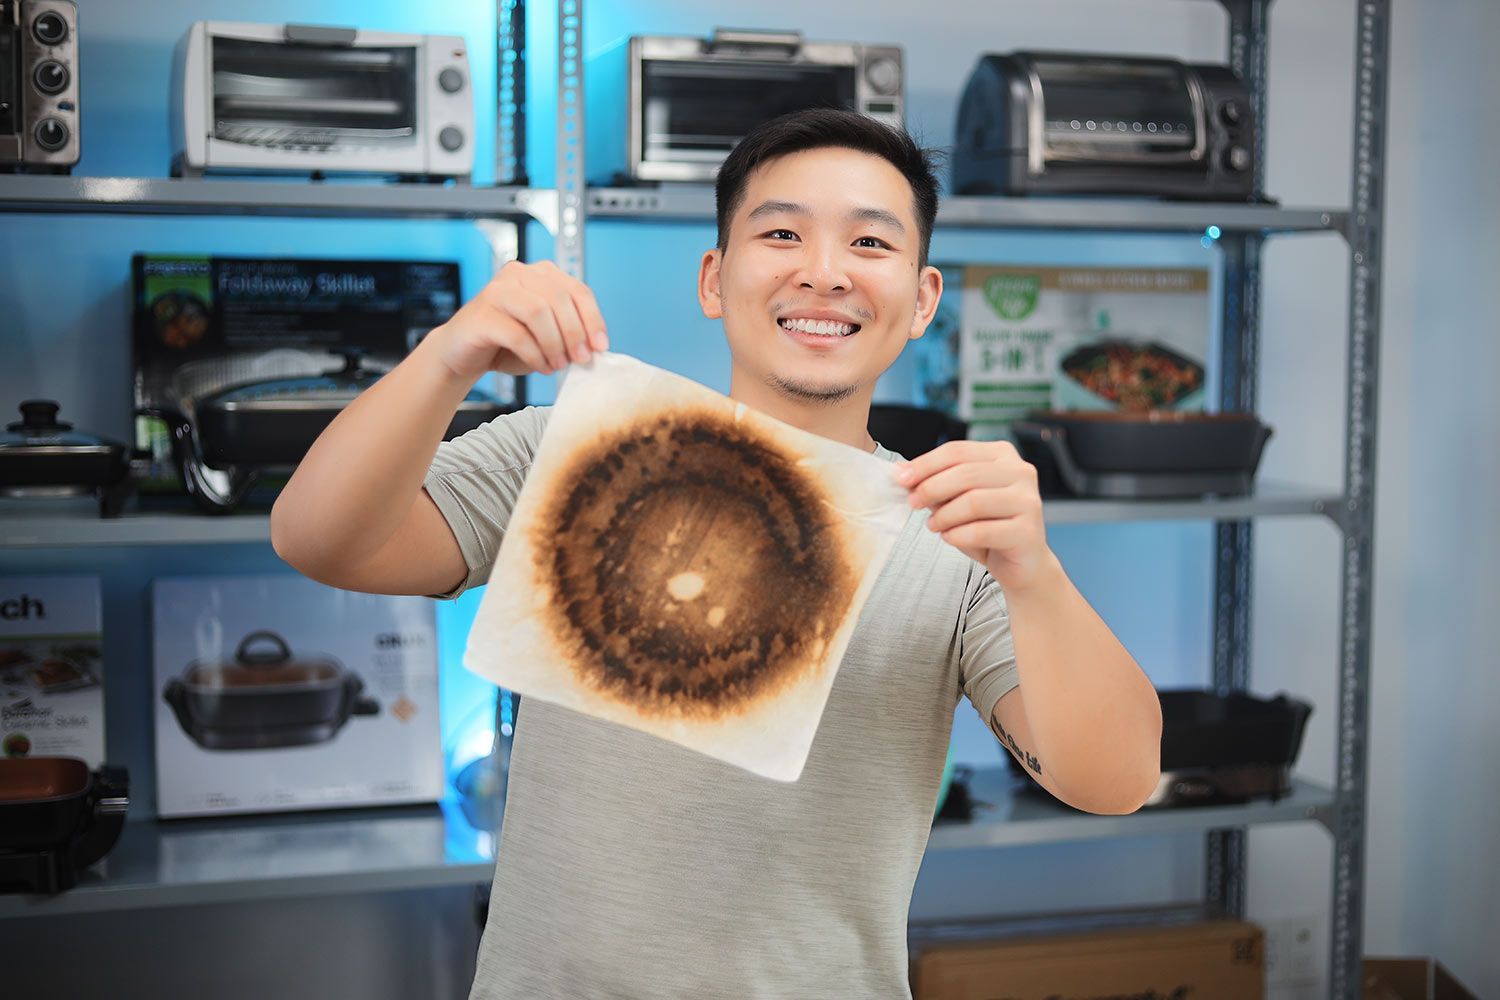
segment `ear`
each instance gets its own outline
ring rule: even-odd
[[[941,272],[935,267],[929,266],[923,268],[919,278],[917,299],[909,335],[909,339],[914,340],[922,336],[934,317],[943,291],[943,280]]]
[[[721,319],[723,315],[720,266],[722,261],[722,251],[716,248],[705,252],[701,262],[698,280],[698,293],[701,309],[707,319]]]

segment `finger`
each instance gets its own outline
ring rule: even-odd
[[[1013,548],[1025,540],[1027,528],[1020,522],[1013,518],[1009,519],[972,521],[941,533],[943,540],[963,550],[977,561],[984,561],[983,556],[987,551]]]
[[[570,286],[570,292],[587,334],[588,340],[593,350],[604,351],[609,349],[607,333],[605,322],[593,291],[584,283],[575,279]]]
[[[947,442],[909,462],[898,466],[897,480],[910,488],[940,471],[965,462],[991,461],[1003,455],[1016,453],[1013,445],[1005,441],[979,441],[960,440]]]
[[[927,524],[929,530],[940,532],[976,521],[1009,519],[1031,514],[1035,506],[1023,488],[1014,485],[1001,488],[970,490],[942,505],[929,517]]]
[[[933,508],[966,491],[979,488],[1000,487],[1007,485],[1016,478],[1013,474],[1008,475],[1002,463],[994,461],[968,462],[946,468],[933,474],[911,488],[908,499],[911,506]]]
[[[570,291],[565,285],[558,285],[550,292],[549,298],[557,324],[563,338],[564,346],[570,360],[579,363],[587,363],[591,353],[584,324]]]
[[[535,340],[519,322],[504,316],[503,320],[512,330],[511,334],[505,338],[499,349],[515,356],[532,372],[543,372],[552,367]]]
[[[566,366],[568,361],[566,348],[551,306],[545,299],[535,293],[522,289],[516,289],[503,303],[505,310],[523,327],[521,339],[532,339],[546,358],[546,365],[539,370],[549,374]]]

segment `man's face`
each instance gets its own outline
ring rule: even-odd
[[[729,225],[726,249],[707,252],[700,272],[699,293],[705,316],[722,319],[733,358],[734,378],[767,386],[783,398],[816,405],[836,403],[868,391],[899,354],[906,341],[920,337],[933,316],[942,286],[937,269],[919,266],[921,245],[910,185],[895,167],[880,157],[836,146],[789,154],[762,165],[749,178],[744,197]]]

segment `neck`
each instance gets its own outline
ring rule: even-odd
[[[846,398],[830,403],[793,397],[736,368],[731,373],[730,397],[751,408],[797,428],[872,453],[877,445],[868,432],[869,413],[874,386],[862,386]]]

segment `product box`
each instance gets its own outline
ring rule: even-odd
[[[1477,996],[1456,979],[1442,964],[1430,958],[1365,957],[1362,962],[1362,1000],[1477,1000]]]
[[[162,817],[432,801],[441,797],[443,780],[438,711],[437,644],[433,603],[423,598],[361,594],[330,588],[298,576],[162,578],[153,583],[153,683],[159,811]]]
[[[1224,920],[1173,926],[1124,928],[990,941],[927,945],[918,952],[913,963],[912,987],[915,1000],[1109,1000],[1128,996],[1137,1000],[1263,1000],[1265,989],[1263,931],[1252,923]]]
[[[361,366],[379,372],[394,366],[432,329],[446,321],[460,306],[460,270],[456,262],[310,259],[279,259],[137,254],[132,259],[133,318],[132,323],[134,403],[138,410],[169,410],[193,419],[193,404],[227,388],[280,379],[315,377],[341,369],[341,351],[359,349]],[[135,445],[151,457],[142,492],[175,490],[178,477],[171,460],[171,436],[165,420],[138,414]]]
[[[990,266],[944,266],[945,291],[929,333],[919,343],[916,382],[920,402],[969,421],[971,439],[1004,438],[1007,425],[1034,410],[1201,410],[1205,407],[1211,321],[1210,274],[1206,269]]]
[[[105,749],[101,599],[99,579],[92,577],[40,576],[36,577],[0,577],[0,757],[65,756],[81,758],[93,769],[104,763]]]

